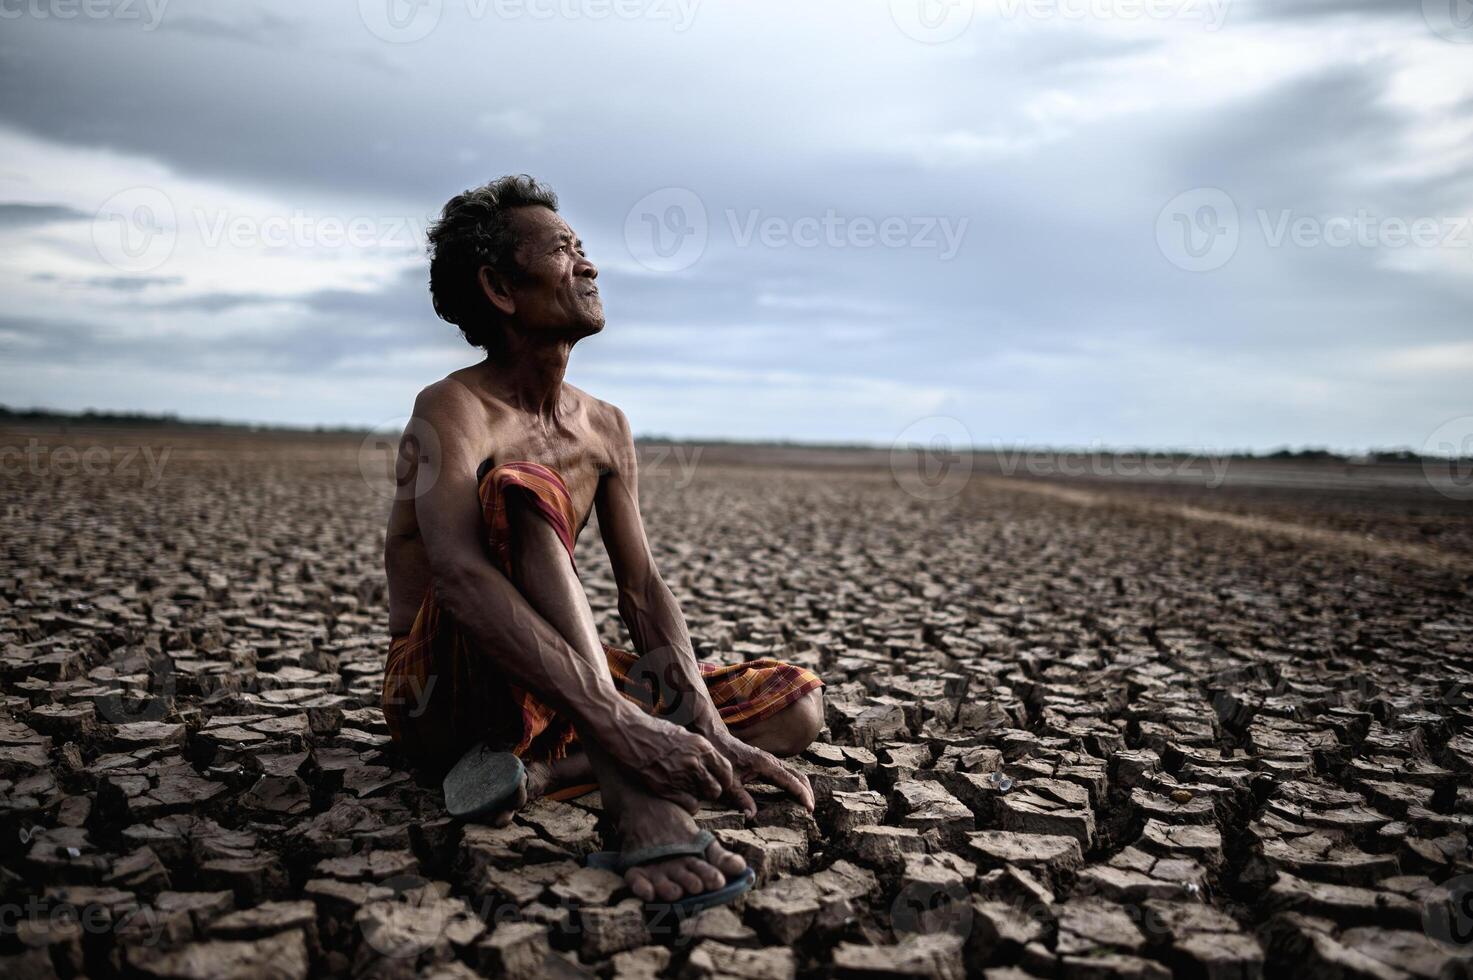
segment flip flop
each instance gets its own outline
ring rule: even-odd
[[[443,784],[446,811],[454,817],[468,820],[504,811],[515,798],[525,772],[522,760],[512,753],[493,751],[483,743],[478,743],[465,753],[444,779]]]
[[[715,836],[709,831],[701,830],[690,842],[665,844],[631,851],[602,851],[589,854],[585,860],[587,866],[612,871],[621,875],[630,868],[684,856],[704,857]],[[686,896],[672,903],[652,902],[644,903],[651,912],[670,911],[681,919],[703,910],[728,903],[751,888],[755,881],[755,872],[749,867],[723,887],[709,892]]]

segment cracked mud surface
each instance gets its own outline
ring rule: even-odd
[[[714,808],[697,818],[752,864],[760,884],[742,903],[677,925],[648,919],[616,878],[578,863],[600,845],[598,797],[530,806],[508,829],[456,824],[398,764],[376,704],[385,650],[382,483],[361,475],[358,438],[152,433],[39,437],[58,446],[172,446],[157,487],[141,472],[88,476],[7,472],[0,598],[0,971],[6,976],[648,976],[767,978],[849,976],[1473,976],[1473,923],[1462,899],[1473,819],[1473,602],[1469,602],[1468,507],[1408,490],[1128,488],[977,476],[958,495],[929,503],[899,491],[882,455],[844,463],[721,447],[699,457],[647,454],[641,492],[653,548],[704,656],[721,661],[776,656],[815,668],[826,681],[827,730],[801,759],[821,801],[813,818],[770,791],[754,821]],[[579,567],[606,640],[626,644],[595,526],[579,541]],[[1391,550],[1360,547],[1369,529],[1385,529]],[[1264,516],[1263,527],[1217,519]],[[1298,519],[1316,535],[1287,534]]]

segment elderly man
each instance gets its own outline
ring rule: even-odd
[[[386,547],[391,641],[382,706],[395,741],[414,765],[444,779],[448,809],[455,815],[504,823],[529,799],[591,790],[595,780],[619,840],[590,861],[623,872],[630,889],[644,901],[693,909],[728,900],[752,883],[745,861],[699,830],[691,817],[702,801],[726,800],[752,815],[756,806],[743,784],[756,780],[778,785],[812,809],[812,792],[805,778],[778,758],[803,751],[823,725],[820,679],[807,670],[769,659],[722,667],[696,661],[682,613],[655,565],[639,511],[635,448],[624,412],[563,381],[576,342],[601,331],[605,322],[594,265],[559,212],[555,194],[528,176],[506,177],[450,199],[430,233],[430,288],[435,310],[487,356],[421,391],[401,442]],[[595,508],[635,654],[603,645],[573,562],[575,540]]]

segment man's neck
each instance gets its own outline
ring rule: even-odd
[[[520,338],[514,338],[503,356],[485,361],[492,374],[501,397],[519,410],[550,423],[559,421],[563,383],[572,344],[561,340],[529,344]]]

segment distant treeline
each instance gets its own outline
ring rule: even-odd
[[[372,430],[362,427],[294,426],[219,420],[182,418],[173,413],[106,412],[89,409],[79,412],[65,412],[35,408],[17,409],[0,404],[0,424],[25,423],[131,428],[172,428],[237,432],[319,433],[323,434],[366,435]],[[1062,455],[1086,454],[1166,459],[1202,456],[1232,459],[1338,463],[1417,463],[1431,458],[1408,448],[1376,449],[1360,454],[1342,454],[1323,448],[1279,449],[1269,452],[1236,451],[1228,452],[1195,452],[1177,449],[1065,449],[1045,447],[1008,447],[1009,451],[1052,452]],[[824,450],[872,451],[889,447],[857,443],[809,442],[790,440],[748,440],[715,438],[686,439],[651,434],[638,436],[636,441],[646,444],[686,444],[748,446]],[[999,447],[974,446],[974,451],[998,451]]]
[[[17,410],[0,404],[0,425],[8,423],[31,423],[101,427],[140,428],[170,428],[212,430],[243,432],[308,432],[340,434],[367,434],[367,428],[316,426],[293,426],[204,419],[186,419],[172,413],[159,414],[136,412],[102,412],[90,409],[79,412],[64,412],[34,408]]]

